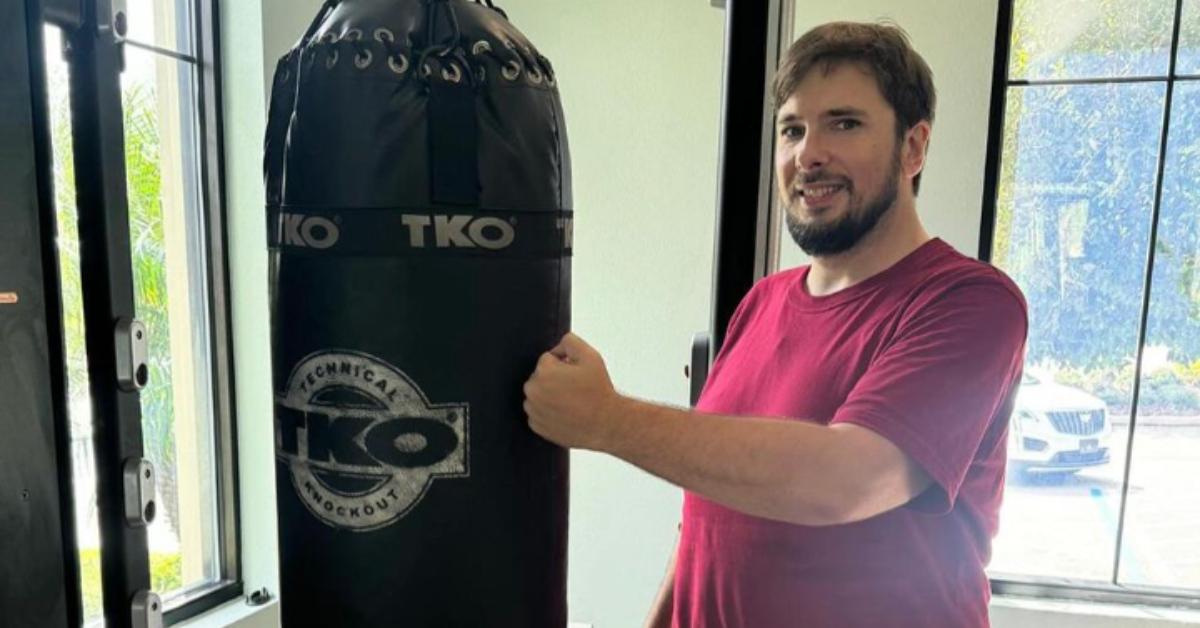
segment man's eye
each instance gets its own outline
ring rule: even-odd
[[[803,137],[803,129],[796,126],[787,126],[781,128],[780,135],[787,139],[798,139]]]
[[[843,119],[835,122],[835,127],[840,130],[850,130],[858,127],[862,124],[860,121],[852,119]]]

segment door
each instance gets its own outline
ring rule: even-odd
[[[118,1],[21,0],[0,6],[0,191],[0,302],[0,525],[0,572],[0,626],[79,626],[84,622],[72,483],[73,459],[69,425],[58,234],[65,227],[77,232],[89,397],[96,500],[99,526],[103,616],[106,626],[161,625],[161,601],[149,590],[146,525],[155,516],[154,468],[143,460],[139,392],[146,382],[146,332],[135,319],[126,190],[119,75],[124,62],[120,38],[126,21]],[[56,224],[52,159],[52,146],[48,109],[44,35],[48,26],[61,32],[61,53],[69,68],[71,154],[78,225]]]

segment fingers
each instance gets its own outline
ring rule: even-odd
[[[537,371],[535,371],[535,376],[539,370],[540,371],[548,369],[557,363],[562,361],[563,358],[554,354],[553,349],[552,351],[544,353],[539,357],[537,364]]]
[[[555,347],[549,352],[562,361],[569,363],[579,363],[585,356],[594,351],[588,344],[579,337],[573,333],[567,333]]]

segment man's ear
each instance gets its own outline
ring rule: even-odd
[[[932,127],[928,120],[921,120],[909,129],[904,135],[904,144],[901,157],[904,175],[910,179],[921,173],[924,167],[928,149]]]

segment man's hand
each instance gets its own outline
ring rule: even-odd
[[[561,446],[601,450],[613,432],[615,415],[610,411],[623,399],[614,389],[601,355],[579,337],[568,333],[557,346],[541,356],[535,371],[524,387],[525,399],[524,406],[531,429],[543,437]]]

